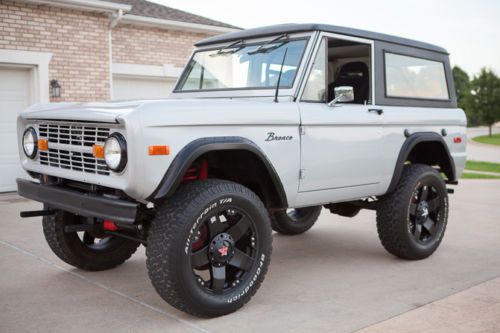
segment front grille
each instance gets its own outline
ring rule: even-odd
[[[40,138],[48,139],[49,151],[40,151],[40,164],[48,166],[101,175],[109,175],[110,171],[104,160],[93,156],[92,147],[96,144],[103,145],[110,133],[110,128],[103,127],[99,124],[64,123],[54,122],[41,122],[38,127]]]

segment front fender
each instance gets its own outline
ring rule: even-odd
[[[197,158],[206,153],[212,151],[235,150],[246,150],[256,155],[262,162],[265,166],[278,193],[280,203],[283,207],[287,207],[287,198],[281,181],[276,171],[263,151],[252,141],[242,137],[230,136],[232,137],[207,137],[194,140],[182,148],[176,156],[170,165],[157,188],[151,193],[147,199],[149,201],[157,201],[172,196],[180,184],[184,175],[189,167]]]

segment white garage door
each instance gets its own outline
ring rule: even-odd
[[[0,67],[0,192],[12,191],[16,190],[15,178],[20,177],[24,177],[24,172],[20,165],[17,146],[16,123],[17,117],[23,109],[29,106],[30,102],[30,70],[25,68],[5,67]]]
[[[164,98],[168,97],[175,85],[175,79],[159,78],[137,78],[113,76],[113,99],[117,100],[128,99],[149,99]]]

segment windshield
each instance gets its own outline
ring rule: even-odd
[[[234,43],[224,48],[196,52],[188,64],[175,91],[190,91],[236,89],[255,89],[276,88],[281,67],[283,67],[280,82],[280,88],[291,88],[306,45],[307,39],[289,40],[277,40],[249,45],[245,45],[243,41]]]

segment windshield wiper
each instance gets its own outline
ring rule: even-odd
[[[211,58],[212,57],[224,55],[227,55],[235,53],[242,49],[245,45],[244,40],[239,40],[235,42],[234,42],[231,44],[221,48],[216,52],[218,53],[210,54]],[[239,45],[241,46],[237,47],[235,47]]]
[[[289,42],[288,38],[289,38],[288,34],[283,34],[272,40],[265,43],[261,45],[256,49],[247,53],[249,55],[251,55],[259,53],[267,53],[277,49],[281,47]],[[266,47],[268,45],[278,43],[276,42],[283,41],[280,43],[272,46]]]

